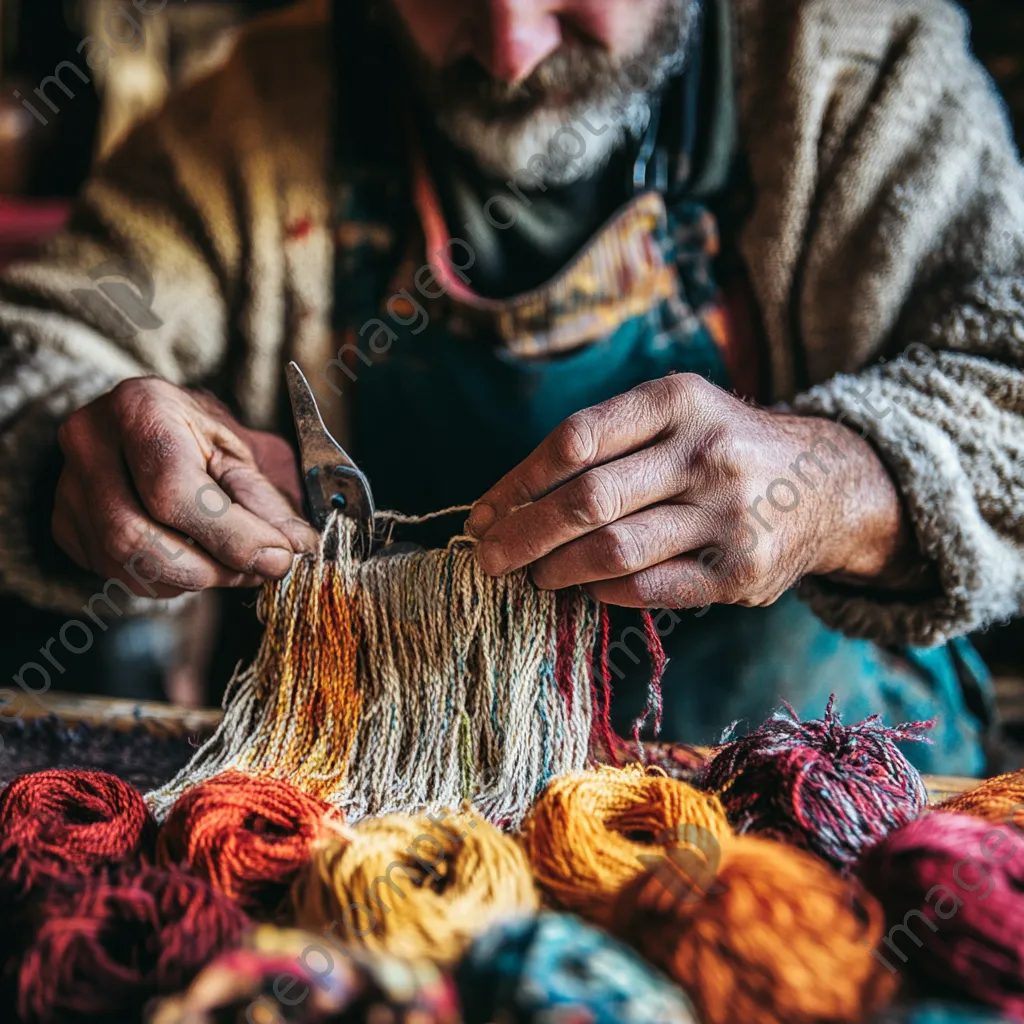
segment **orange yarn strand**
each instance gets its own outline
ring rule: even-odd
[[[283,900],[296,874],[309,859],[311,845],[328,830],[335,831],[342,826],[342,816],[329,805],[282,780],[253,778],[237,771],[227,771],[191,789],[177,800],[157,836],[157,861],[163,866],[182,865],[257,916],[271,915]]]
[[[1003,823],[1024,829],[1024,771],[1016,771],[991,778],[974,788],[949,799],[937,806],[934,810],[975,815],[995,823]]]
[[[614,912],[613,930],[681,984],[692,998],[704,1024],[815,1024],[823,1021],[850,1024],[863,1020],[890,999],[897,982],[871,951],[883,936],[884,911],[870,895],[848,884],[821,860],[803,851],[765,839],[745,836],[728,839],[722,846],[723,859],[715,884],[704,893],[679,894],[654,873],[642,876],[620,893]]]
[[[523,826],[522,842],[539,885],[553,903],[600,923],[607,923],[614,895],[656,861],[685,850],[694,850],[708,860],[709,849],[731,833],[719,799],[669,777],[661,771],[634,766],[624,769],[604,768],[554,779],[543,792]]]

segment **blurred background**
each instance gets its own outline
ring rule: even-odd
[[[250,18],[284,3],[278,0],[129,0],[0,0],[0,266],[31,251],[64,223],[72,199],[95,161],[111,151],[134,123],[159,107],[170,91],[206,73],[227,55],[234,33]],[[54,683],[62,691],[172,701],[189,706],[216,705],[238,660],[250,657],[258,640],[254,593],[205,593],[172,615],[112,624],[87,653],[75,657]],[[1020,145],[1024,144],[1024,0],[967,0],[963,5],[971,20],[974,47],[1005,97]],[[1016,622],[974,639],[997,678],[997,696],[1006,738],[1015,746],[1024,746],[1024,622]],[[63,626],[66,617],[47,615],[0,597],[0,678],[7,679]],[[46,91],[56,112],[32,92],[59,70],[59,85],[51,82]]]

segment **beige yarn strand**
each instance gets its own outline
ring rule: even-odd
[[[597,606],[581,591],[554,593],[536,589],[523,571],[494,579],[478,568],[470,541],[458,537],[445,548],[359,560],[356,524],[336,514],[327,525],[317,554],[297,558],[285,579],[265,585],[257,607],[267,629],[254,664],[230,681],[221,726],[172,781],[146,798],[159,819],[184,789],[229,768],[287,779],[341,808],[350,822],[370,815],[440,809],[469,799],[489,821],[516,826],[549,777],[585,767],[589,755],[592,718],[590,662],[597,622]],[[555,677],[560,609],[574,625],[568,658],[563,637],[563,668],[571,676],[571,696],[560,689]],[[381,513],[383,520],[413,520],[395,513]]]

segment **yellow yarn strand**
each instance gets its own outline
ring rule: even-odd
[[[351,838],[331,837],[315,848],[308,869],[295,881],[292,894],[297,924],[312,931],[330,930],[331,937],[407,959],[426,958],[445,965],[456,963],[475,936],[503,917],[535,910],[538,902],[528,862],[516,843],[469,809],[440,817],[393,815],[363,821],[351,830]]]

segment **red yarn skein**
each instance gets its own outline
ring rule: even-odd
[[[157,836],[157,860],[163,865],[181,864],[252,913],[261,916],[272,913],[285,897],[296,874],[308,860],[310,845],[321,833],[325,825],[341,826],[344,817],[329,805],[282,780],[253,777],[231,769],[187,791],[175,803]]]
[[[249,922],[241,909],[203,882],[181,871],[144,867],[106,873],[99,872],[75,885],[54,887],[41,895],[35,909],[39,922],[20,964],[18,975],[18,1010],[25,1024],[76,1024],[81,1021],[118,1023],[138,1019],[145,1003],[154,996],[183,989],[211,958],[237,943]]]
[[[888,933],[874,952],[894,971],[917,982],[929,995],[968,999],[994,1007],[1019,1020],[1024,1017],[1024,831],[1005,825],[995,825],[973,816],[937,812],[928,815],[890,834],[867,854],[858,868],[863,881],[885,908]]]
[[[40,876],[57,877],[76,871],[88,871],[96,867],[150,858],[157,828],[139,792],[115,776],[102,772],[74,770],[50,770],[19,776],[0,793],[0,880],[10,896],[23,895]]]
[[[698,785],[718,795],[730,822],[739,833],[753,832],[809,850],[840,870],[848,870],[868,848],[891,831],[915,819],[927,804],[927,793],[920,775],[899,749],[896,741],[923,740],[931,722],[915,722],[893,727],[884,727],[878,714],[848,727],[842,723],[832,694],[822,719],[802,721],[787,703],[752,733],[723,745],[698,775]]]

